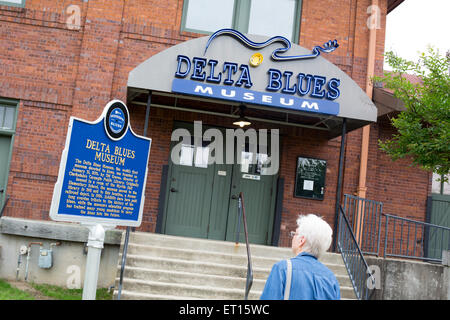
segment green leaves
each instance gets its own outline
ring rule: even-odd
[[[393,68],[393,72],[385,72],[384,77],[374,77],[374,81],[385,83],[384,87],[393,91],[394,96],[403,102],[406,110],[391,119],[392,125],[397,129],[397,133],[385,141],[379,141],[379,146],[394,160],[410,156],[414,164],[444,176],[450,172],[450,94],[449,57],[440,56],[438,52],[430,47],[427,53],[422,53],[420,60],[416,63],[409,61],[397,56],[392,52],[387,52],[385,56],[386,60]],[[417,83],[412,83],[405,74],[416,74],[421,80]]]

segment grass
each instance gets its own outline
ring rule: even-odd
[[[43,284],[30,283],[31,286],[42,294],[48,297],[58,300],[82,300],[82,289],[69,289],[53,285]],[[13,287],[5,281],[0,279],[0,300],[34,300],[33,295]],[[112,300],[113,296],[113,293],[108,291],[109,290],[105,288],[97,289],[96,300]]]
[[[49,297],[59,300],[82,300],[82,289],[69,289],[53,285],[43,284],[38,284],[32,283],[32,287],[39,291],[43,294]],[[104,288],[99,288],[101,289],[97,289],[96,300],[112,300],[112,293],[108,292],[108,289]]]
[[[33,296],[12,286],[8,283],[0,279],[0,300],[34,300]]]
[[[32,287],[49,297],[53,298],[57,300],[82,300],[82,289],[69,289],[53,285],[31,283]],[[108,289],[104,288],[99,288],[101,289],[97,289],[96,300],[112,300],[112,293],[108,292]]]

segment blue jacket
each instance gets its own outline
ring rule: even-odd
[[[340,286],[333,272],[320,262],[311,254],[303,252],[291,259],[292,263],[292,275],[290,296],[289,300],[340,300]],[[286,281],[287,262],[283,260],[274,265],[267,280],[262,294],[260,300],[283,300]]]

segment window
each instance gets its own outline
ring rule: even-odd
[[[14,130],[15,114],[15,108],[14,106],[2,105],[0,103],[0,130]]]
[[[8,180],[9,166],[16,124],[17,112],[17,108],[18,102],[9,100],[0,99],[0,208],[2,207],[5,201],[6,197],[6,188]]]
[[[19,7],[25,7],[25,0],[0,0],[0,5],[10,6]]]
[[[3,99],[0,99],[0,135],[1,133],[5,134],[9,133],[13,133],[15,129],[16,120],[16,116],[17,102]]]
[[[450,195],[450,176],[446,176],[449,180],[446,182],[443,181],[443,175],[442,177],[435,173],[433,173],[432,182],[432,193],[437,194],[439,194]]]
[[[301,4],[301,0],[197,0],[185,0],[183,9],[182,28],[185,31],[201,33],[212,33],[223,28],[233,28],[243,33],[263,35],[271,37],[280,35],[284,36],[292,41],[297,42],[299,33]]]

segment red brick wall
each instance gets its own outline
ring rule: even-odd
[[[183,0],[139,0],[99,0],[86,2],[79,0],[27,0],[25,9],[0,6],[0,97],[20,100],[17,125],[7,191],[11,198],[5,215],[35,219],[48,219],[48,212],[67,130],[69,117],[73,115],[89,120],[96,119],[109,99],[117,98],[126,101],[126,85],[129,72],[146,59],[171,46],[200,35],[180,31]],[[280,177],[285,178],[280,245],[289,246],[288,232],[294,228],[298,214],[312,212],[322,215],[333,226],[340,139],[328,141],[322,132],[285,126],[282,130]],[[303,0],[300,34],[300,45],[309,48],[335,38],[340,44],[339,49],[326,56],[355,80],[361,87],[365,88],[369,33],[367,8],[372,1],[334,0]],[[369,167],[367,180],[368,198],[383,201],[387,212],[422,219],[425,214],[425,202],[429,189],[429,175],[415,168],[409,168],[407,160],[392,163],[387,156],[377,149],[377,140],[392,133],[390,125],[383,123],[372,125],[369,155]],[[152,108],[148,136],[153,139],[150,161],[143,222],[140,230],[155,231],[162,166],[168,162],[170,137],[174,120],[200,120],[212,124],[227,126],[229,120],[210,116]],[[296,157],[303,155],[327,160],[327,169],[325,199],[321,201],[293,198],[294,189]],[[345,151],[346,160],[343,181],[344,192],[354,194],[358,183],[361,129],[349,133]],[[377,32],[376,73],[382,72],[387,0],[380,0],[381,24]],[[69,30],[65,23],[70,16],[65,9],[73,3],[81,8],[81,24],[79,30]],[[131,120],[134,131],[141,135],[144,123],[144,107],[131,109]]]
[[[375,160],[371,164],[370,172],[373,172],[370,176],[368,194],[368,198],[383,202],[383,211],[390,214],[397,215],[420,221],[425,221],[426,196],[431,193],[431,178],[432,174],[412,165],[412,161],[407,158],[398,160],[394,162],[388,157],[386,153],[376,149],[376,144],[378,139],[384,140],[392,135],[394,131],[386,117],[383,117],[379,122],[378,126],[373,126],[371,140],[370,150]]]

